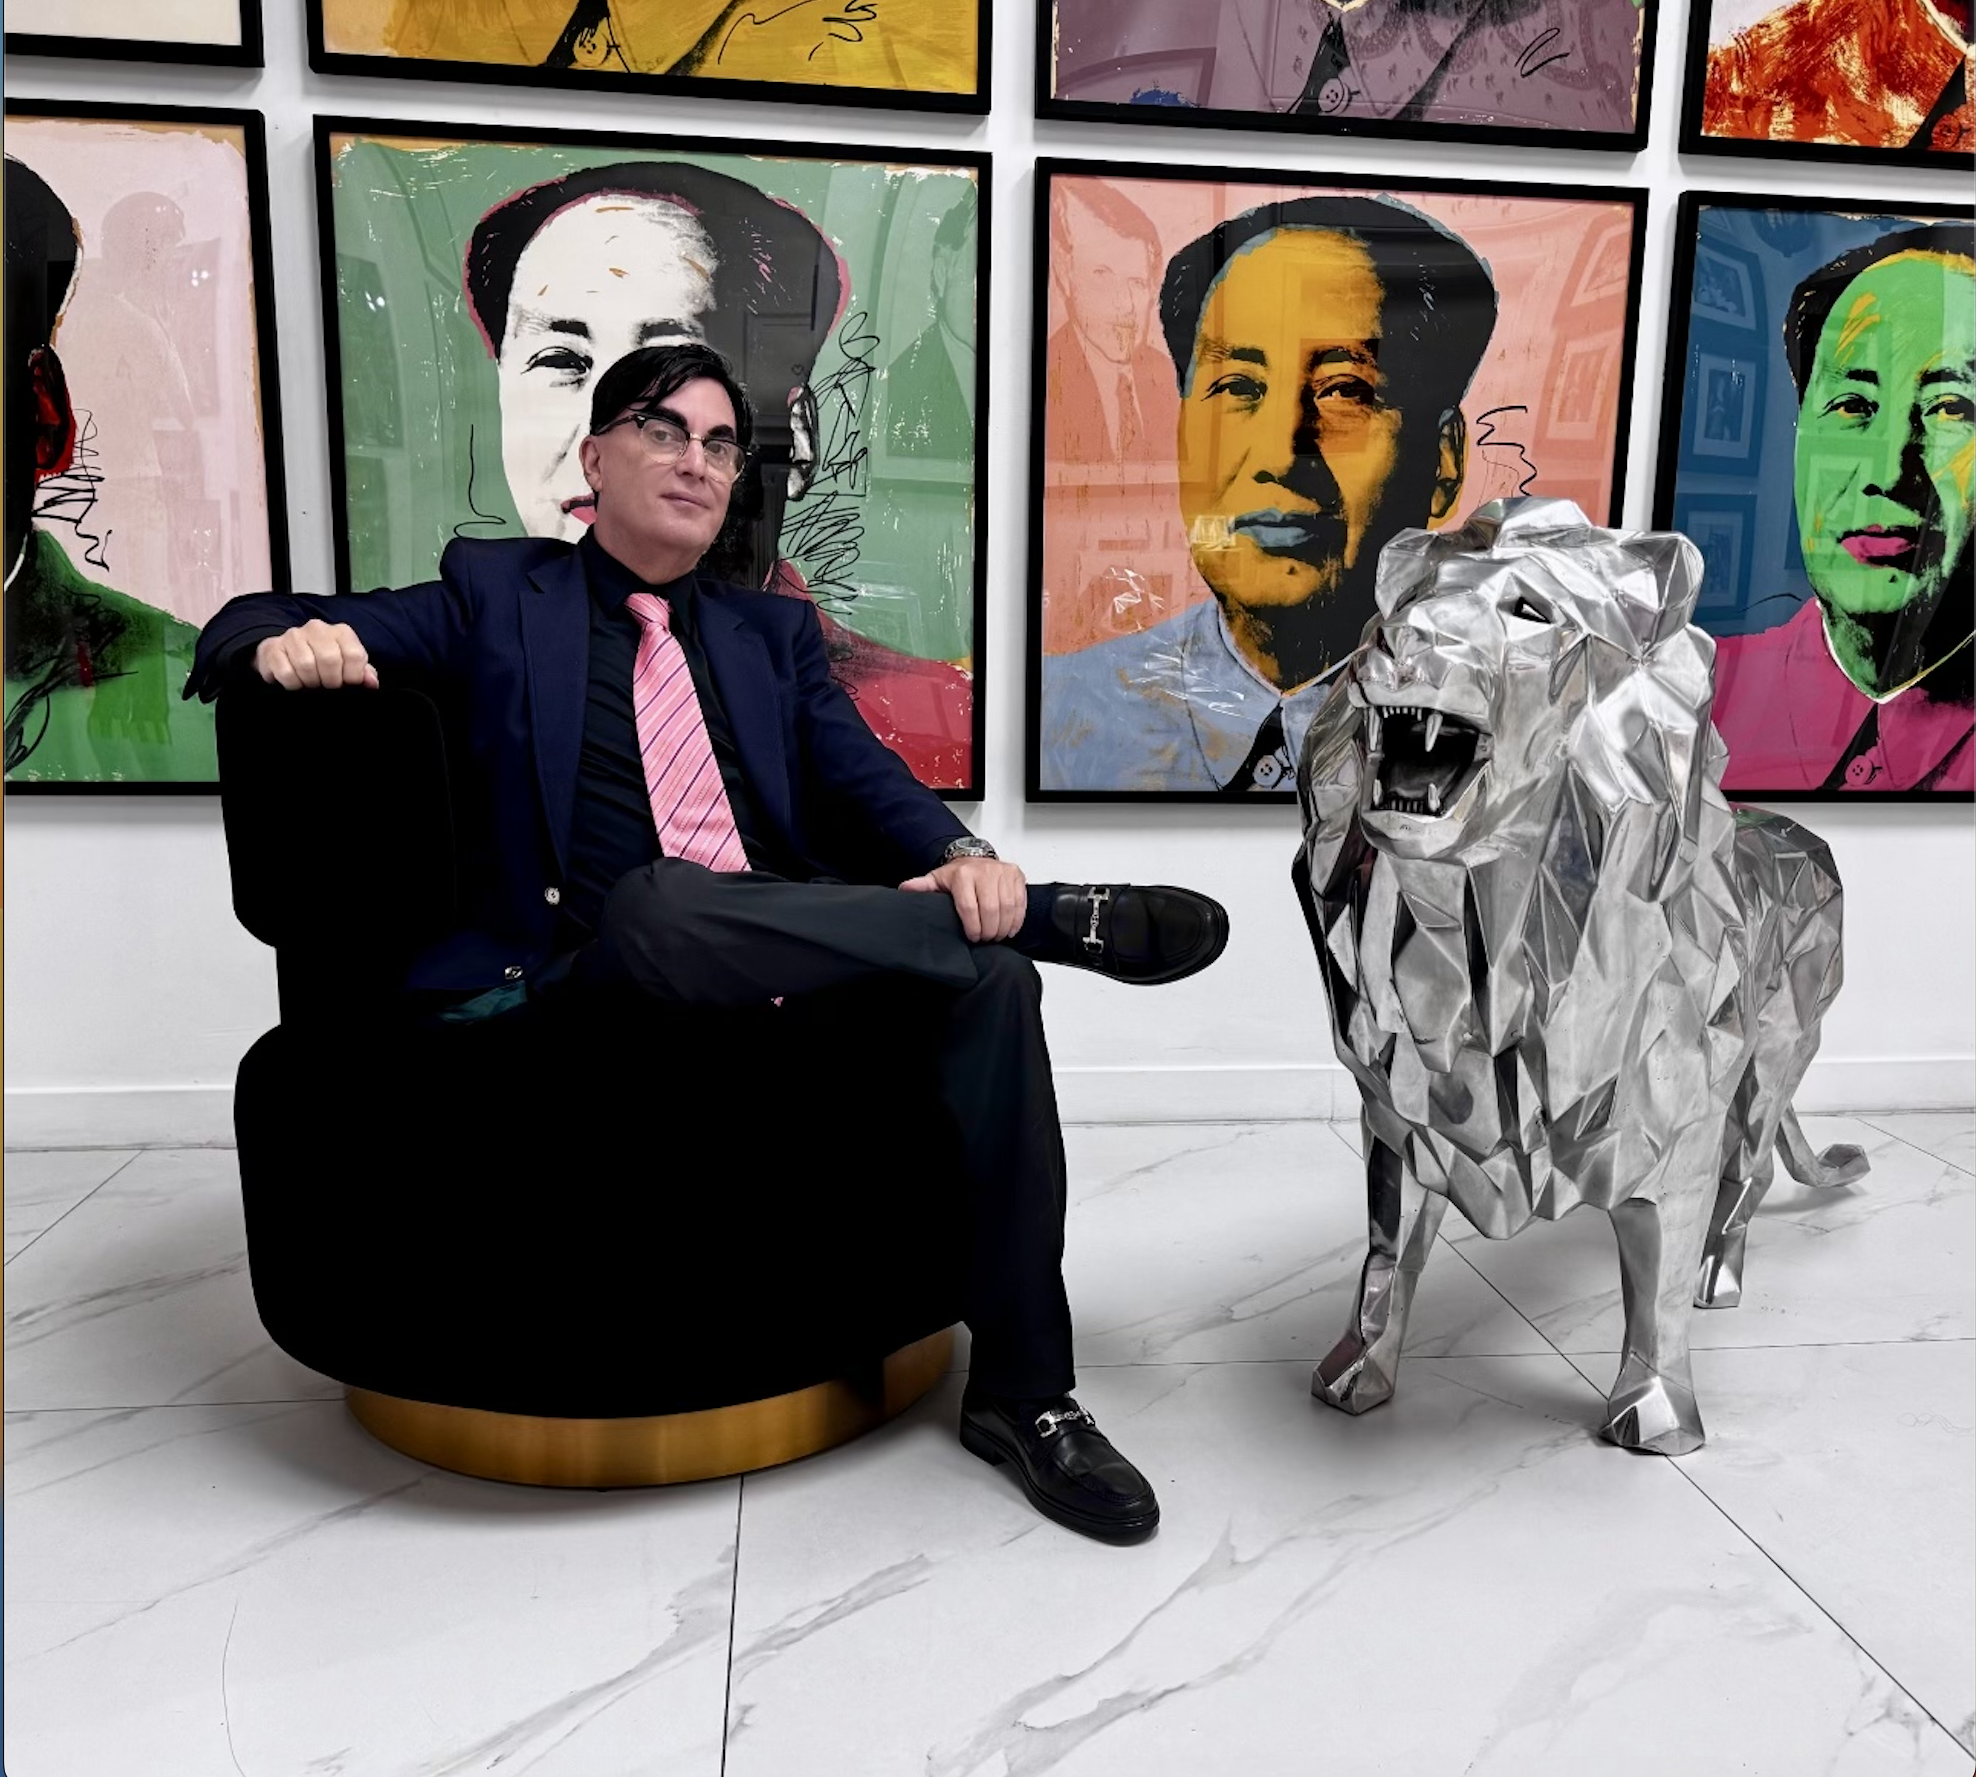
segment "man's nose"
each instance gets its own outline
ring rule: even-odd
[[[1933,486],[1927,471],[1922,417],[1917,407],[1906,415],[1883,410],[1866,440],[1867,464],[1863,490],[1867,495],[1889,499],[1921,514],[1933,506]]]
[[[1280,485],[1323,508],[1333,506],[1341,490],[1325,457],[1314,394],[1302,386],[1269,402],[1264,413],[1266,446],[1258,455],[1257,481]]]

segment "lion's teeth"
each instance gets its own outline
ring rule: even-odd
[[[1427,787],[1426,798],[1429,811],[1437,816],[1441,810],[1441,794],[1439,786],[1431,784]]]
[[[1442,712],[1436,710],[1429,715],[1426,728],[1425,741],[1426,750],[1430,753],[1434,750],[1442,730],[1443,720]]]
[[[1372,803],[1375,808],[1383,804],[1385,792],[1382,784],[1375,778],[1372,785]]]

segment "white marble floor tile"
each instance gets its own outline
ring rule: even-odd
[[[1697,1349],[1773,1345],[1952,1339],[1976,1336],[1976,1178],[1910,1143],[1852,1118],[1813,1117],[1804,1126],[1816,1146],[1850,1140],[1866,1147],[1873,1171],[1856,1187],[1824,1192],[1801,1186],[1782,1172],[1751,1225],[1742,1304],[1734,1309],[1695,1312],[1691,1340]],[[1614,1351],[1620,1344],[1620,1279],[1609,1218],[1595,1209],[1581,1209],[1554,1223],[1536,1223],[1504,1241],[1486,1241],[1451,1211],[1442,1228],[1466,1259],[1562,1351]],[[1435,1279],[1431,1267],[1422,1284],[1423,1294]]]
[[[1709,1443],[1678,1465],[1972,1754],[1976,1754],[1976,1393],[1976,1343],[1939,1341],[1896,1345],[1716,1350],[1697,1354],[1694,1367]],[[1601,1389],[1609,1387],[1617,1357],[1603,1354],[1573,1360]]]
[[[844,1450],[744,1484],[726,1777],[1187,1777],[1320,1771],[1364,1777],[1583,1777],[1586,1772],[1966,1777],[1967,1754],[1670,1465],[1596,1442],[1597,1394],[1557,1356],[1412,1359],[1393,1405],[1355,1421],[1313,1404],[1301,1362],[1114,1368],[1088,1378],[1083,1398],[1160,1488],[1165,1521],[1153,1542],[1127,1550],[1099,1546],[1036,1519],[1003,1473],[987,1470],[953,1441],[954,1380],[906,1419]]]
[[[121,1407],[180,1403],[326,1398],[341,1394],[336,1384],[290,1360],[269,1342],[254,1309],[248,1277],[236,1155],[229,1149],[146,1150],[8,1266],[5,1312],[6,1401],[10,1408]]]
[[[5,1259],[10,1261],[134,1158],[137,1150],[84,1149],[13,1151],[0,1158],[0,1190],[4,1190],[4,1225]]]
[[[1066,1273],[1080,1366],[1300,1358],[1315,1364],[1345,1330],[1366,1248],[1363,1176],[1357,1159],[1322,1123],[1082,1127],[1067,1132],[1072,1198],[1066,1237]],[[1496,1293],[1451,1254],[1443,1254],[1418,1298],[1406,1349],[1426,1356],[1544,1351],[1544,1341]]]
[[[739,1483],[610,1495],[510,1488],[440,1474],[374,1444],[336,1404],[308,1403],[8,1415],[5,1766],[11,1777],[261,1777],[456,1777],[499,1771],[542,1777],[718,1777]]]
[[[1976,1112],[1959,1111],[1924,1113],[1863,1113],[1862,1119],[1878,1129],[1907,1141],[1966,1171],[1976,1172]]]

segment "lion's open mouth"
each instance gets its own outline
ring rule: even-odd
[[[1440,710],[1408,705],[1367,705],[1367,737],[1371,808],[1438,817],[1456,801],[1487,757],[1487,734],[1471,723]]]

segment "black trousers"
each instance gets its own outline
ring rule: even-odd
[[[829,1066],[832,1030],[854,1020],[861,1030],[884,1027],[910,1052],[935,1055],[940,1097],[958,1132],[959,1177],[942,1177],[952,1157],[928,1155],[926,1189],[964,1191],[969,1250],[963,1308],[972,1336],[972,1383],[994,1393],[1035,1399],[1069,1391],[1074,1384],[1070,1318],[1062,1275],[1067,1168],[1040,1008],[1042,987],[1036,965],[1005,944],[971,945],[948,896],[846,884],[793,882],[763,873],[724,874],[678,859],[661,859],[620,879],[606,901],[597,939],[578,974],[586,985],[630,988],[684,1010],[758,1007],[780,997],[780,1016],[816,1030],[815,1053]]]

